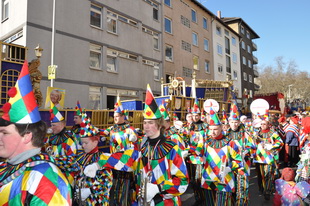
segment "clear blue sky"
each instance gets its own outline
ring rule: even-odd
[[[254,54],[258,59],[258,66],[275,66],[275,57],[283,56],[286,62],[294,60],[298,66],[297,70],[310,72],[310,0],[197,0],[215,15],[219,9],[222,17],[240,17],[261,37],[253,42],[257,43],[258,49]]]

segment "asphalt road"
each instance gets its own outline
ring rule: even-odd
[[[273,201],[273,197],[272,195],[269,201],[268,201],[264,199],[264,196],[260,195],[258,190],[257,177],[255,169],[255,167],[252,167],[251,170],[251,175],[249,191],[250,195],[250,201],[249,205],[252,206],[272,206]],[[192,206],[195,202],[195,200],[192,188],[189,186],[186,192],[181,197],[183,206]]]

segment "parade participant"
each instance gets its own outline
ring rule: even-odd
[[[181,151],[177,145],[172,141],[164,136],[163,118],[159,110],[149,85],[148,84],[146,95],[144,114],[144,120],[143,125],[147,141],[142,145],[140,150],[127,150],[122,153],[114,153],[109,157],[101,154],[100,161],[85,168],[84,173],[89,176],[93,176],[99,167],[111,167],[120,170],[134,170],[136,177],[136,191],[139,194],[133,205],[154,205],[158,206],[169,205],[181,205],[180,195],[186,191],[188,185],[187,178],[187,172],[184,160],[181,155]]]
[[[53,159],[46,154],[40,153],[41,148],[44,144],[44,138],[46,131],[46,125],[41,119],[40,115],[31,84],[27,61],[25,61],[15,87],[11,88],[8,93],[10,98],[9,102],[3,105],[3,115],[0,119],[0,157],[7,160],[0,163],[0,205],[35,205],[39,206],[52,205],[71,205],[71,188],[66,178],[55,164]]]
[[[191,109],[193,121],[187,132],[187,144],[190,149],[189,152],[190,155],[187,157],[186,161],[189,174],[190,182],[192,186],[194,193],[195,199],[196,201],[194,205],[200,205],[204,201],[204,197],[201,186],[201,173],[203,161],[201,156],[200,151],[204,143],[205,138],[208,130],[208,124],[201,121],[201,113],[199,103],[197,98],[196,98],[192,109]]]
[[[80,124],[82,123],[82,109],[80,105],[79,101],[77,101],[77,105],[76,105],[74,113],[74,117],[73,122],[74,120],[74,125],[72,126],[71,131],[75,134],[79,134],[81,128]],[[77,136],[76,142],[78,142],[78,149],[81,149],[82,146],[81,139],[80,140]]]
[[[79,205],[101,205],[108,206],[110,198],[109,199],[110,194],[109,193],[112,186],[112,170],[106,169],[98,170],[95,177],[93,178],[85,176],[83,173],[84,168],[88,165],[98,161],[100,156],[103,152],[99,151],[98,146],[98,142],[100,141],[99,130],[98,128],[91,124],[90,120],[85,113],[83,113],[80,131],[77,135],[82,141],[83,150],[78,150],[77,155],[63,166],[74,173],[75,181],[75,200],[74,204]]]
[[[223,134],[226,135],[230,127],[228,120],[228,118],[225,110],[223,107],[222,112],[222,120],[221,118],[222,128]]]
[[[270,128],[270,124],[267,118],[261,121],[261,126],[260,130],[256,136],[253,137],[256,142],[257,149],[254,158],[254,162],[256,166],[258,184],[259,190],[264,196],[265,200],[269,200],[272,193],[274,189],[273,185],[275,178],[275,176],[278,172],[278,161],[279,157],[278,155],[280,150],[283,145],[283,141],[279,136],[274,130]]]
[[[179,146],[181,150],[184,150],[186,148],[185,143],[183,139],[179,134],[179,130],[173,125],[171,125],[171,123],[169,115],[163,103],[159,106],[159,109],[162,115],[164,120],[164,124],[165,130],[164,135],[169,138],[173,141]],[[178,117],[174,117],[174,122],[178,120],[175,119]]]
[[[245,127],[247,120],[247,116],[243,115],[240,117],[240,121],[243,125],[244,124]]]
[[[299,130],[298,123],[299,119],[298,116],[292,116],[289,121],[289,125],[286,129],[285,131],[286,133],[285,135],[286,139],[285,143],[286,143],[285,147],[288,148],[288,152],[287,150],[288,156],[288,166],[291,167],[295,167],[297,163],[299,160],[299,144],[298,140],[299,136]]]
[[[134,128],[130,124],[125,122],[127,111],[124,110],[118,95],[116,102],[114,106],[114,125],[108,128],[105,132],[108,137],[110,144],[110,152],[112,153],[124,151],[128,149],[134,148],[134,144],[137,140],[137,134]],[[134,183],[134,174],[131,172],[113,170],[113,186],[110,193],[111,203],[112,205],[123,206],[130,205],[133,198],[133,194],[132,190],[134,189],[133,181]]]
[[[205,199],[202,205],[211,206],[230,206],[234,205],[234,197],[236,181],[235,176],[233,172],[237,172],[241,175],[244,175],[243,168],[243,164],[239,149],[237,143],[227,136],[223,135],[222,130],[221,124],[217,115],[211,107],[210,109],[210,116],[209,135],[205,142],[202,150],[202,154],[204,158],[204,164],[202,172],[202,179],[201,183],[203,190],[205,194]]]
[[[77,145],[78,143],[76,142],[72,132],[65,127],[66,123],[64,118],[58,110],[56,106],[52,106],[54,107],[50,110],[50,117],[51,123],[52,135],[47,138],[45,145],[45,151],[54,157],[61,156],[72,156],[76,155],[77,149]],[[73,186],[74,176],[65,170],[62,170],[65,174],[71,185]]]
[[[230,128],[227,135],[233,140],[235,141],[241,153],[245,175],[236,174],[237,183],[236,186],[236,195],[237,193],[235,205],[245,206],[249,204],[249,182],[251,162],[251,157],[255,151],[256,146],[251,136],[245,131],[244,124],[240,123],[239,116],[238,108],[236,102],[232,102],[231,107],[229,122]]]

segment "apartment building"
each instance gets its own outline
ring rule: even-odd
[[[240,66],[240,50],[239,46],[240,36],[231,28],[226,24],[219,18],[220,13],[219,11],[217,16],[214,16],[212,23],[212,34],[214,53],[214,79],[217,80],[224,81],[229,80],[233,81],[234,89],[238,103],[242,104],[241,100],[242,96],[242,91],[241,82],[242,82]]]
[[[183,77],[188,84],[190,81],[194,72],[196,73],[196,78],[201,79],[214,79],[213,66],[212,28],[211,26],[211,22],[213,14],[197,1],[195,0],[163,0],[163,40],[164,58],[163,62],[164,70],[164,78],[165,82],[169,82],[170,76]]]
[[[1,0],[1,6],[0,41],[17,44],[28,47],[28,60],[34,59],[35,55],[33,50],[39,43],[43,50],[40,69],[43,75],[41,83],[41,90],[45,98],[46,88],[52,84],[47,77],[47,67],[52,64],[57,65],[56,78],[53,83],[54,87],[66,89],[65,107],[73,109],[78,99],[82,106],[91,109],[112,108],[118,93],[122,99],[142,99],[148,82],[154,93],[160,93],[160,80],[163,74],[162,31],[162,4],[156,0],[129,0],[125,1],[111,0],[70,0],[62,1],[52,0],[48,1],[44,0]]]
[[[258,78],[258,72],[254,65],[258,64],[258,60],[254,53],[257,49],[257,45],[254,42],[254,40],[259,38],[258,34],[241,18],[237,17],[238,18],[230,17],[224,17],[226,18],[221,17],[221,20],[231,27],[235,31],[239,34],[241,38],[239,43],[240,45],[240,53],[241,69],[242,89],[243,101],[243,106],[248,108],[253,99],[255,90],[258,90],[259,88],[254,82],[254,78]]]

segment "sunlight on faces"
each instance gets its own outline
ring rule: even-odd
[[[85,152],[88,153],[92,151],[93,149],[97,147],[98,143],[98,141],[96,140],[92,140],[92,139],[88,137],[86,138],[81,138],[82,144],[82,146]]]
[[[169,129],[171,125],[171,122],[166,120],[164,120],[164,125],[165,129]]]
[[[119,113],[116,113],[115,111],[114,116],[114,123],[117,124],[121,124],[125,122],[125,115],[123,115]]]
[[[199,121],[201,117],[200,118],[200,114],[194,113],[196,114],[192,114],[193,122],[198,122]]]
[[[228,124],[222,124],[222,129],[223,131],[227,131],[230,127],[230,125]]]
[[[74,116],[74,119],[73,120],[76,125],[83,123],[82,122],[82,120],[80,116]]]
[[[266,130],[269,129],[269,122],[265,120],[264,119],[261,123],[261,128],[262,130]]]
[[[229,123],[230,127],[233,131],[237,130],[240,124],[240,121],[238,120],[229,120]]]
[[[145,131],[146,136],[150,138],[150,139],[157,138],[160,134],[160,130],[159,126],[156,122],[156,120],[144,120],[143,123],[144,133]]]
[[[64,129],[65,125],[65,121],[60,121],[62,122],[51,123],[51,128],[53,132],[53,134],[57,134],[59,133]]]
[[[188,113],[186,116],[186,120],[188,123],[192,123],[193,122],[193,118],[191,113]]]
[[[7,126],[1,126],[0,129],[0,157],[10,159],[20,153],[20,146],[22,143],[22,141],[23,137],[18,133],[17,129],[14,124],[11,124]]]
[[[221,134],[222,130],[222,125],[210,125],[209,128],[209,134],[212,138],[216,138],[217,137]]]

